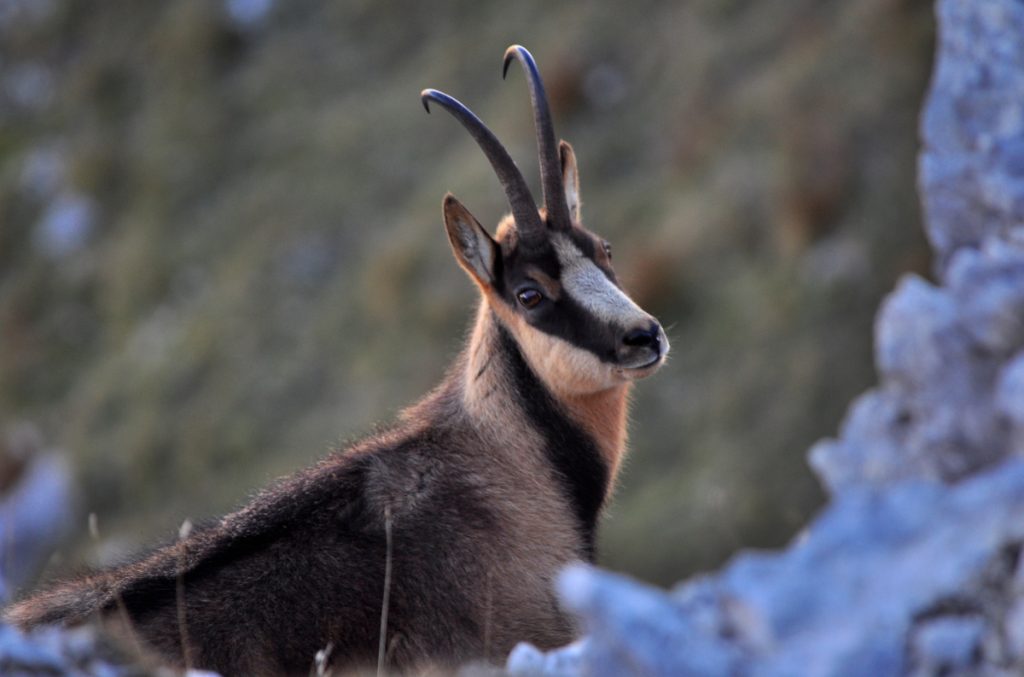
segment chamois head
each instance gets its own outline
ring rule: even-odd
[[[452,194],[446,195],[443,205],[444,225],[457,260],[479,286],[489,307],[513,336],[534,370],[554,391],[569,395],[593,393],[653,373],[663,363],[669,347],[661,325],[623,293],[612,268],[610,244],[582,226],[580,218],[580,193],[576,160],[572,147],[563,140],[557,145],[543,83],[535,62],[527,49],[513,44],[504,54],[503,77],[512,61],[519,60],[527,76],[535,120],[544,204],[539,210],[524,179],[504,147],[478,117],[457,100],[437,90],[425,89],[420,96],[429,113],[429,102],[438,103],[462,123],[483,150],[505,190],[511,209],[493,237]]]

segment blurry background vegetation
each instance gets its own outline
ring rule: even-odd
[[[930,3],[919,0],[692,0],[685,2],[471,2],[417,3],[214,0],[3,0],[0,4],[0,422],[34,421],[73,457],[83,490],[81,535],[63,562],[93,562],[172,535],[182,519],[216,515],[237,506],[257,487],[370,430],[431,387],[459,347],[476,294],[451,257],[440,222],[440,197],[450,188],[484,221],[493,225],[505,208],[503,193],[476,145],[448,115],[424,115],[417,94],[426,85],[446,90],[473,107],[500,136],[536,186],[535,152],[526,86],[516,70],[502,83],[499,64],[505,46],[518,41],[532,49],[547,80],[559,133],[575,145],[581,165],[585,223],[612,241],[620,277],[639,302],[670,327],[674,355],[665,370],[636,390],[631,456],[599,538],[602,563],[663,584],[719,562],[739,547],[777,545],[793,535],[823,498],[803,459],[810,442],[834,431],[849,399],[872,382],[870,328],[876,303],[903,270],[928,270],[914,185],[917,113],[929,71],[934,33]],[[84,514],[96,512],[104,539],[89,546]]]

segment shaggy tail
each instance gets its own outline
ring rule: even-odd
[[[14,625],[23,630],[29,630],[42,625],[51,625],[72,626],[83,622],[109,605],[111,597],[110,593],[95,580],[84,579],[76,581],[65,582],[8,606],[2,613],[3,621]]]

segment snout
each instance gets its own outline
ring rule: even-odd
[[[620,367],[625,370],[648,370],[660,366],[668,352],[669,346],[664,330],[658,322],[651,319],[641,324],[628,328],[623,332],[617,348],[617,356]]]

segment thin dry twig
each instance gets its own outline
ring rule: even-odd
[[[131,642],[132,648],[140,661],[146,658],[142,644],[136,632],[126,605],[114,579],[109,571],[105,576],[105,582],[108,587],[114,590],[114,598],[119,617]],[[88,516],[88,529],[91,539],[98,543],[101,539],[97,514],[91,511]],[[104,619],[97,608],[98,618],[102,626]]]
[[[329,642],[324,649],[317,651],[314,658],[314,671],[315,677],[330,677],[332,673],[329,667],[330,656],[333,650],[333,643]]]
[[[184,580],[185,560],[187,546],[186,541],[192,529],[192,523],[187,518],[182,524],[179,530],[178,570],[176,584],[176,601],[178,626],[182,651],[182,655],[186,671],[191,670],[192,660],[187,627]]]
[[[386,646],[386,638],[392,570],[392,538],[390,505],[385,505],[385,520],[386,554],[384,587],[381,616],[377,671],[377,677],[383,677],[385,668]]]

